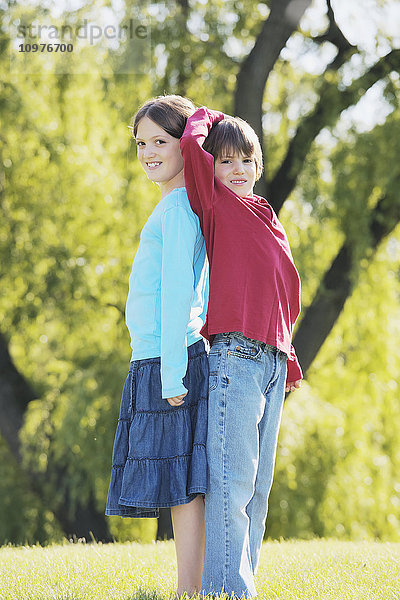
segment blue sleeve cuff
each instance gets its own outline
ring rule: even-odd
[[[186,394],[187,390],[184,386],[183,384],[173,387],[163,387],[162,392],[162,397],[165,399],[182,395],[182,394]]]

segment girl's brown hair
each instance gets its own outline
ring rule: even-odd
[[[147,117],[158,125],[174,138],[180,138],[183,134],[186,124],[187,119],[195,112],[196,108],[192,101],[179,95],[167,95],[163,96],[159,96],[148,101],[143,105],[132,119],[129,127],[136,138],[137,128],[139,123],[142,118]]]
[[[257,135],[251,126],[245,121],[238,117],[225,116],[223,120],[213,125],[203,145],[203,149],[210,153],[216,159],[222,156],[230,156],[238,153],[246,157],[254,157],[256,165],[256,178],[259,179],[262,173],[263,167],[263,160],[261,146]]]

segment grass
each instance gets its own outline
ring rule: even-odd
[[[4,547],[0,549],[0,600],[171,600],[174,594],[176,575],[176,563],[173,541],[148,544],[129,543],[121,544],[68,544],[45,547]],[[400,600],[400,543],[316,541],[267,542],[263,546],[260,566],[256,581],[260,600]]]

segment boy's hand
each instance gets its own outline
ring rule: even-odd
[[[287,382],[286,384],[285,391],[286,393],[295,391],[295,390],[300,388],[301,386],[301,380],[296,380],[298,381],[291,382]]]
[[[183,394],[175,397],[167,398],[168,403],[172,406],[179,406],[183,404],[184,402],[183,398],[187,395],[187,392]]]

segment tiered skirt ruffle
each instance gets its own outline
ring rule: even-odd
[[[160,358],[132,361],[123,391],[120,412],[114,444],[111,479],[107,502],[106,515],[117,515],[125,517],[158,517],[158,509],[188,503],[198,494],[206,494],[207,486],[206,437],[207,429],[208,362],[204,342],[200,341],[188,347],[188,369],[183,382],[188,391],[184,404],[178,407],[171,407],[161,393]]]

